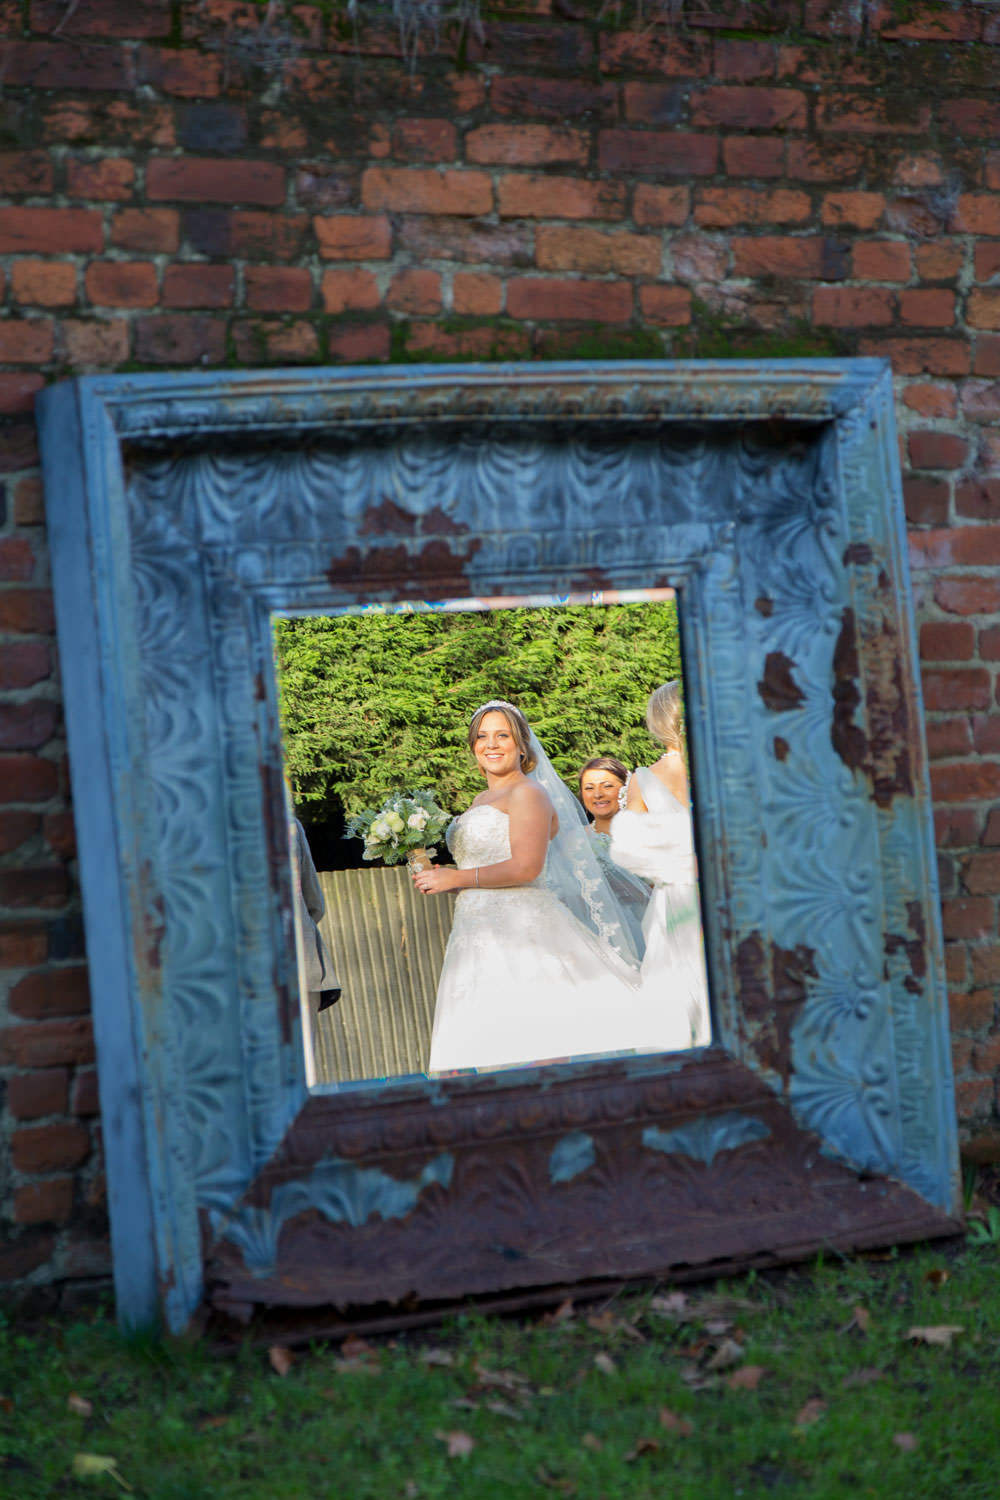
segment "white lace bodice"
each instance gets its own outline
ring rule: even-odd
[[[498,863],[510,858],[509,825],[508,815],[493,804],[476,804],[451,822],[447,830],[446,843],[459,868]]]

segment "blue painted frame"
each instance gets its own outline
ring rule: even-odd
[[[315,1207],[328,1223],[367,1225],[403,1216],[430,1183],[446,1191],[453,1166],[430,1148],[403,1182],[377,1153],[354,1163],[335,1152],[258,1204],[253,1185],[307,1101],[295,996],[270,635],[271,612],[383,601],[674,585],[679,588],[716,1039],[827,1153],[855,1173],[906,1183],[940,1221],[961,1205],[935,866],[889,367],[876,360],[407,367],[86,377],[46,390],[38,406],[96,1031],[118,1304],[123,1322],[182,1329],[203,1297],[206,1247],[228,1242],[263,1279],[274,1269],[284,1222]],[[711,1164],[719,1152],[754,1152],[771,1129],[760,1118],[716,1100],[709,1117],[648,1123],[642,1149]],[[462,1092],[419,1080],[370,1094],[372,1118],[444,1107],[460,1119]],[[595,1135],[577,1131],[549,1159],[553,1183],[585,1173]],[[716,1066],[705,1060],[651,1059],[625,1072],[639,1092],[676,1072]],[[546,1074],[600,1089],[601,1068],[578,1063]],[[538,1070],[514,1078],[532,1096]]]

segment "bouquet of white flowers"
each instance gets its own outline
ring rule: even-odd
[[[419,862],[425,866],[436,851],[434,845],[444,832],[450,821],[450,815],[438,806],[430,790],[414,790],[409,792],[393,794],[379,810],[367,809],[349,818],[346,823],[346,837],[363,837],[365,846],[362,859],[369,861],[379,859],[389,865],[424,856]]]

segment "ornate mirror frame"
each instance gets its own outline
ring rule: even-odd
[[[125,1323],[182,1329],[203,1302],[243,1320],[268,1305],[321,1325],[335,1310],[424,1305],[630,1277],[729,1268],[954,1231],[960,1200],[936,877],[889,368],[877,360],[404,367],[87,377],[49,389],[38,402],[96,1032],[118,1303]],[[270,621],[280,611],[656,587],[678,587],[715,1044],[702,1052],[549,1066],[447,1081],[417,1077],[308,1091],[301,1045]]]

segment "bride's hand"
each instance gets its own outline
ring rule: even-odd
[[[435,894],[444,892],[454,888],[457,883],[455,877],[457,872],[451,869],[430,867],[418,872],[413,873],[413,880],[418,889],[425,894]]]

